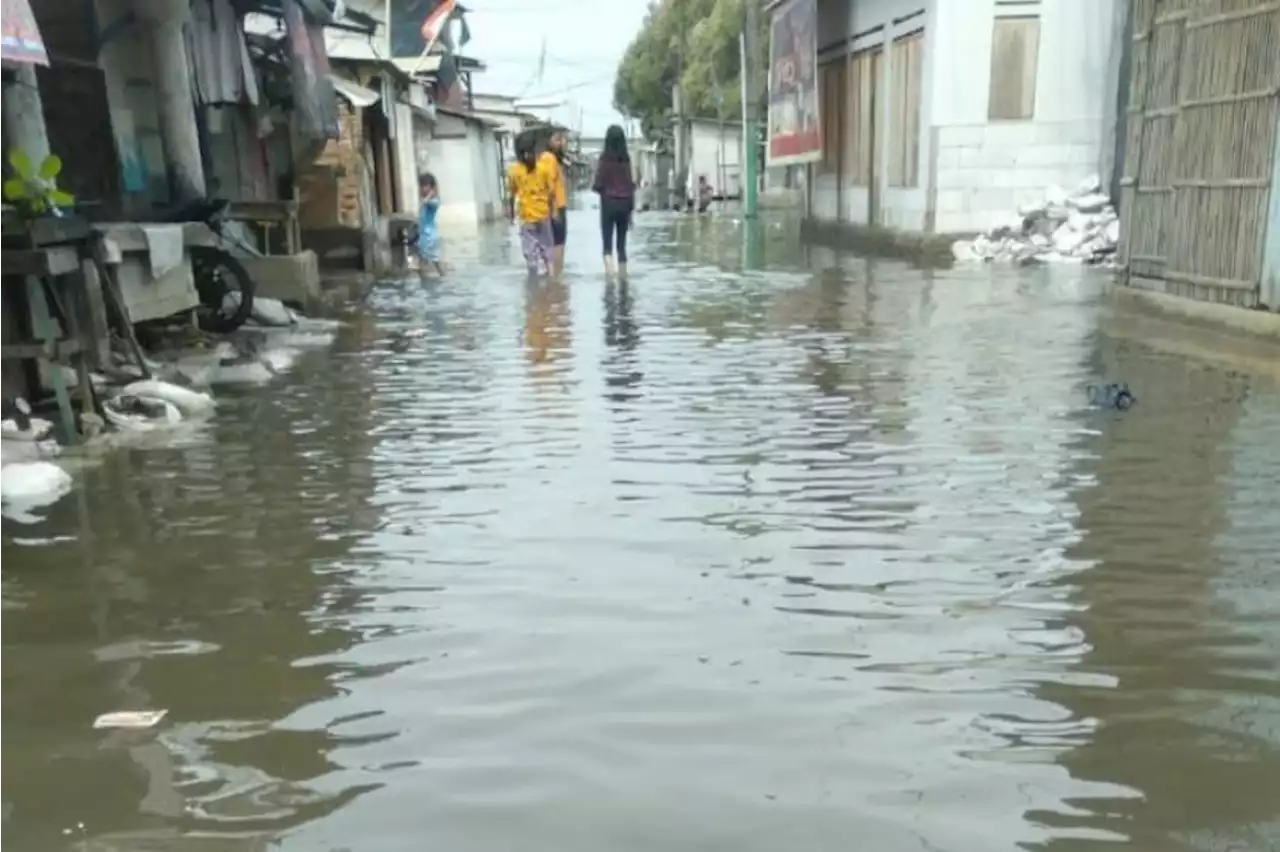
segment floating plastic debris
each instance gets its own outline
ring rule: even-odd
[[[100,715],[94,720],[93,729],[148,729],[153,727],[167,716],[168,709],[158,710],[124,711],[111,712]]]
[[[1092,384],[1087,387],[1089,401],[1096,406],[1121,410],[1127,410],[1136,403],[1136,398],[1125,383],[1111,383],[1103,385]]]

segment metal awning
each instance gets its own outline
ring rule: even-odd
[[[330,74],[329,77],[337,94],[345,99],[353,106],[360,108],[366,108],[376,103],[380,98],[380,93],[360,85],[336,74]]]
[[[332,0],[302,0],[302,7],[310,19],[320,22],[327,27],[369,35],[374,34],[380,21],[369,14],[346,7],[350,4],[336,2]],[[232,0],[240,13],[262,13],[278,19],[283,17],[282,3],[286,0]]]

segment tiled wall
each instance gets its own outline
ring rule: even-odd
[[[1097,173],[1101,157],[1100,131],[1096,124],[1081,122],[1029,122],[939,127],[936,170],[936,231],[941,233],[979,231],[1008,221],[1022,205],[1043,200],[1047,188],[1056,184],[1071,192],[1087,177]]]

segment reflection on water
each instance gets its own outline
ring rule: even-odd
[[[640,387],[644,378],[637,351],[641,336],[634,314],[634,295],[630,284],[626,281],[618,282],[609,281],[604,288],[604,340],[606,348],[600,365],[608,391],[606,396],[618,411],[641,398]]]
[[[1280,635],[1275,626],[1280,393],[1273,378],[1175,355],[1119,333],[1096,296],[1099,282],[1076,270],[927,270],[797,248],[784,222],[748,234],[730,218],[638,215],[630,282],[605,282],[590,241],[571,242],[567,280],[526,284],[508,231],[448,241],[454,272],[445,281],[381,285],[335,346],[278,384],[228,399],[208,433],[180,447],[121,453],[93,470],[42,526],[4,529],[5,838],[20,849],[331,849],[570,850],[686,848],[829,850],[849,843],[880,850],[1268,849],[1280,843]],[[167,706],[170,718],[154,733],[95,732],[98,712]],[[1124,414],[1088,407],[1084,384],[1118,378],[1136,388],[1141,404]]]

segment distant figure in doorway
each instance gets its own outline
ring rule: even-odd
[[[535,156],[533,136],[525,132],[517,136],[515,143],[516,162],[508,168],[508,214],[513,223],[519,213],[521,248],[530,276],[550,275],[555,271],[552,255],[551,210],[554,197],[554,177]]]
[[[697,187],[697,208],[699,213],[705,213],[708,209],[714,197],[714,188],[707,180],[705,175],[699,175]]]
[[[625,279],[627,272],[627,235],[635,205],[635,184],[632,177],[631,164],[624,132],[619,125],[611,125],[606,132],[603,151],[600,156],[592,190],[600,195],[600,222],[605,270],[607,276],[617,275]],[[616,237],[617,265],[614,265],[614,249]]]
[[[564,132],[557,130],[551,134],[547,149],[539,158],[539,164],[551,177],[553,184],[553,200],[550,220],[554,249],[554,274],[559,275],[563,272],[564,264],[565,246],[567,235],[567,189],[563,166],[566,155],[566,137]]]
[[[441,262],[438,231],[436,217],[440,204],[438,184],[433,174],[424,172],[419,178],[420,196],[420,205],[418,239],[417,247],[420,265],[420,274],[425,274],[429,271],[434,271],[438,275],[443,275],[444,270]]]

